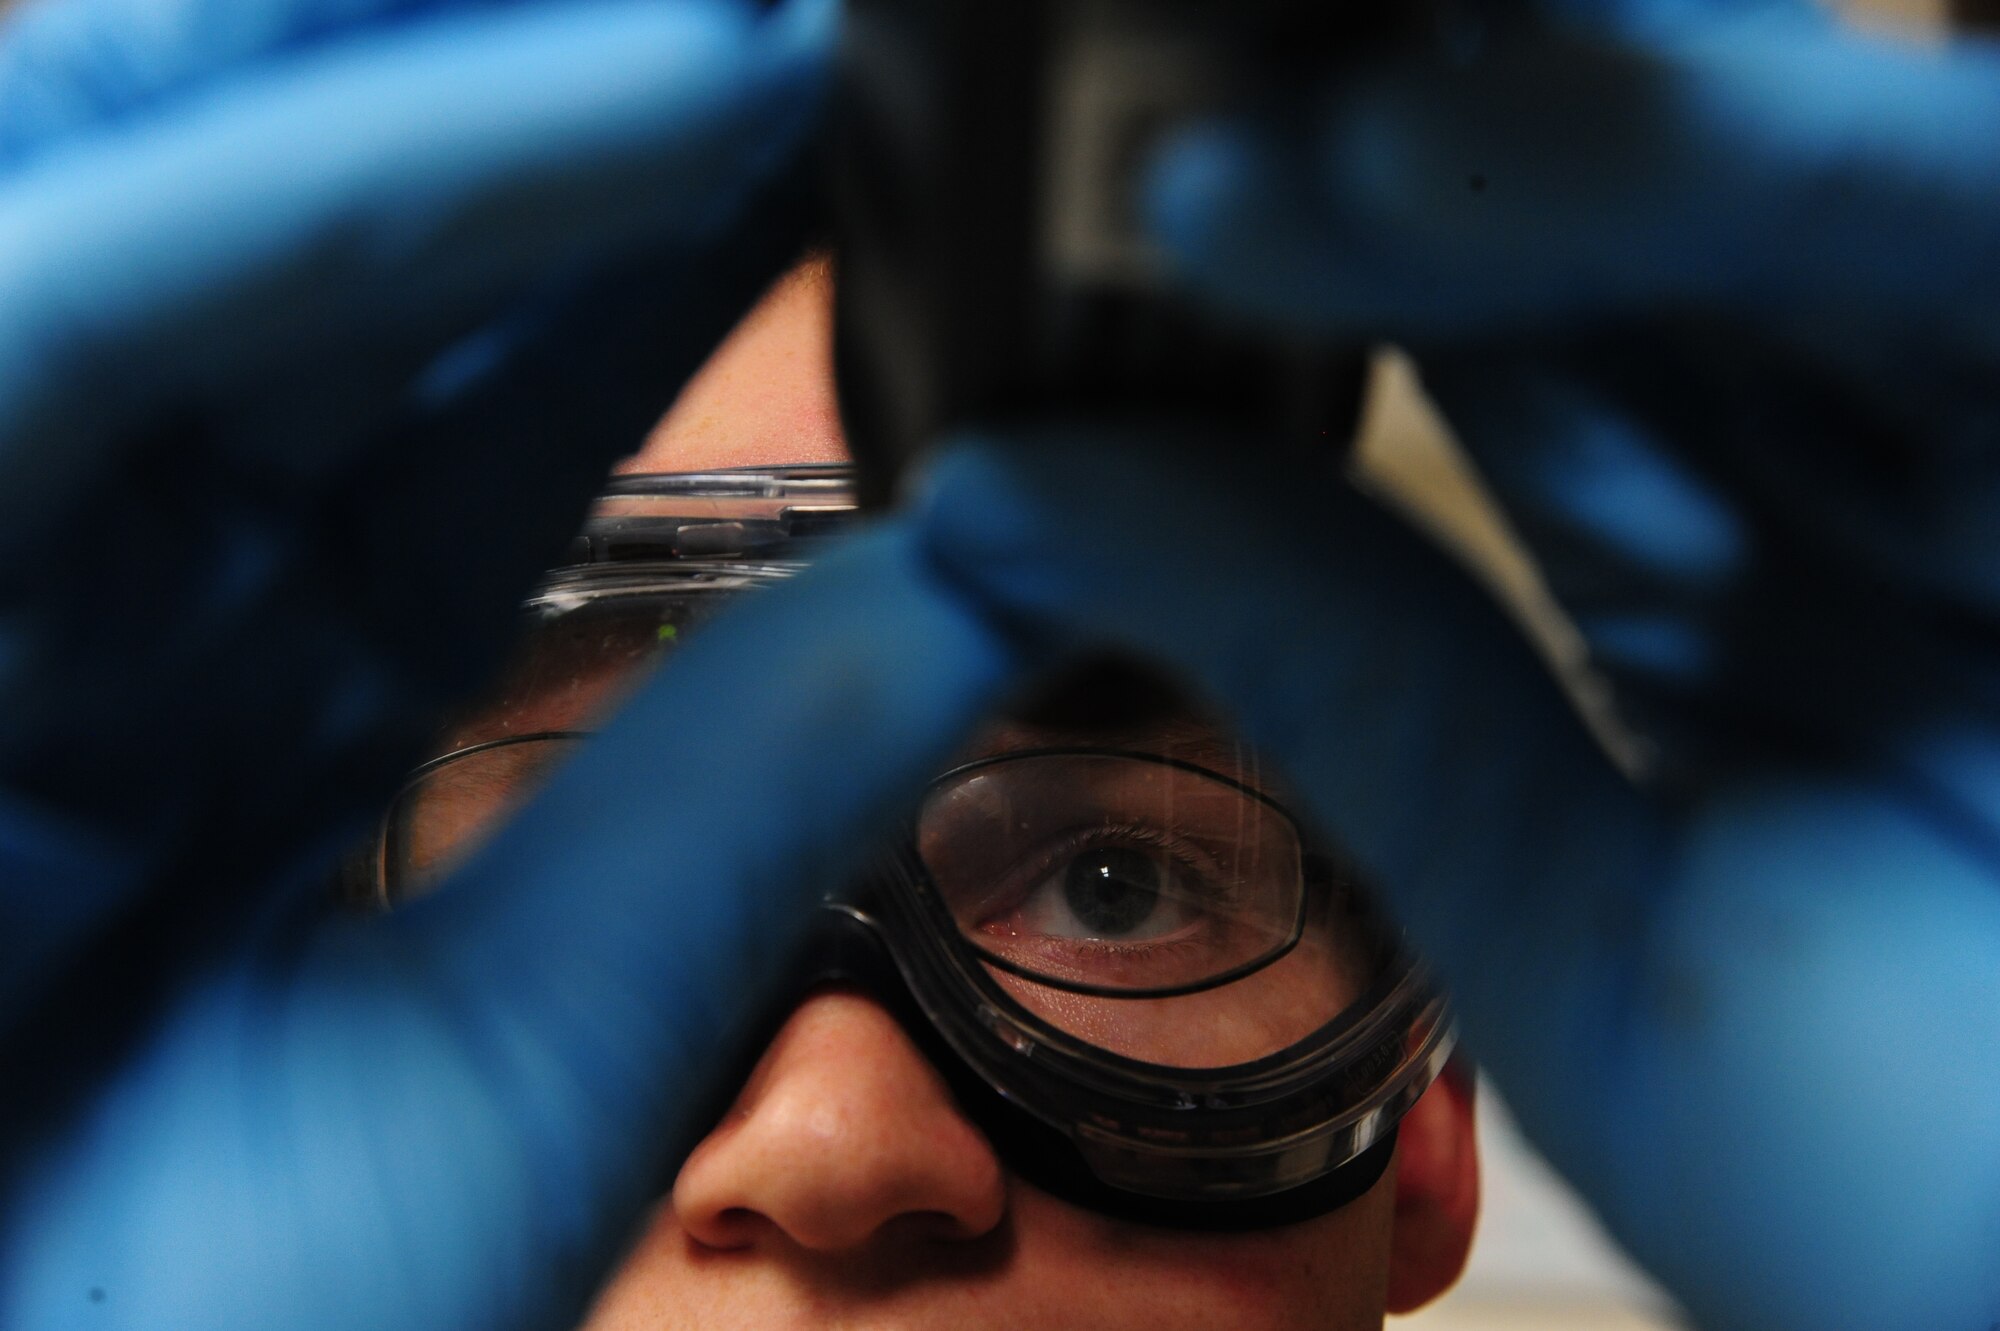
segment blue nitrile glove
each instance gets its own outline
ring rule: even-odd
[[[573,530],[612,460],[635,446],[684,378],[799,245],[803,211],[786,197],[821,95],[833,15],[823,0],[803,0],[763,16],[749,0],[584,0],[580,3],[398,3],[382,0],[42,0],[0,21],[0,883],[0,1033],[25,1017],[28,997],[171,880],[237,916],[226,899],[352,827],[370,795],[402,771],[422,730],[492,662],[521,590]]]
[[[750,597],[691,641],[538,798],[434,894],[387,918],[328,918],[325,909],[270,910],[225,953],[183,973],[116,1064],[97,1049],[93,1080],[32,1134],[10,1105],[10,1171],[0,1212],[0,1324],[10,1328],[296,1328],[300,1330],[572,1327],[694,1134],[716,1070],[736,1066],[745,1015],[825,886],[843,880],[946,760],[1000,681],[1007,654],[934,577],[906,526],[865,533],[783,587]],[[10,1101],[22,1098],[40,1067],[27,1056],[7,1068]],[[44,1057],[76,1036],[58,1023],[41,1031]]]
[[[1033,635],[1116,638],[1181,664],[1228,702],[1292,775],[1319,821],[1351,844],[1461,996],[1467,1036],[1539,1144],[1587,1194],[1616,1235],[1710,1327],[1768,1331],[1985,1331],[2000,1318],[2000,384],[2000,152],[1982,129],[2000,115],[2000,61],[1990,47],[1878,45],[1812,20],[1766,16],[1657,25],[1651,37],[1513,35],[1470,62],[1353,73],[1287,128],[1213,126],[1177,143],[1165,159],[1155,204],[1191,282],[1215,299],[1280,323],[1402,339],[1573,619],[1640,749],[1632,777],[1601,755],[1537,660],[1465,577],[1362,497],[1330,482],[1320,492],[1240,440],[1095,437],[1081,429],[976,444],[937,468],[932,537],[964,583]]]
[[[996,648],[933,592],[899,531],[881,531],[712,632],[454,888],[387,922],[328,921],[326,863],[405,768],[424,732],[491,662],[525,584],[566,538],[612,457],[634,445],[686,372],[796,246],[799,217],[778,198],[817,102],[830,13],[793,3],[767,19],[726,0],[463,4],[51,0],[0,25],[0,1083],[0,1327],[339,1328],[560,1326],[573,1321],[654,1187],[752,984],[782,948],[786,908],[841,870],[883,809],[926,779],[996,675]]]

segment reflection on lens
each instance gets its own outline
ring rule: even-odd
[[[551,733],[509,737],[456,752],[419,771],[400,795],[390,813],[384,840],[383,884],[388,903],[395,904],[423,894],[492,837],[574,749],[581,736]]]
[[[1200,768],[1151,756],[1100,751],[1032,751],[993,758],[958,769],[936,783],[918,818],[918,854],[961,936],[983,954],[996,983],[1038,1018],[1093,1045],[1143,1061],[1182,1067],[1225,1067],[1261,1058],[1302,1040],[1339,1013],[1366,986],[1369,953],[1333,884],[1307,885],[1298,829],[1264,794]]]

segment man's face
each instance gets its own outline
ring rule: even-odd
[[[683,1328],[905,1327],[1027,1329],[1291,1328],[1336,1331],[1379,1328],[1385,1307],[1401,1310],[1426,1302],[1454,1279],[1466,1253],[1477,1192],[1467,1087],[1456,1071],[1441,1079],[1404,1121],[1395,1162],[1375,1187],[1340,1211],[1292,1226],[1236,1235],[1175,1231],[1114,1220],[1057,1200],[1014,1177],[898,1022],[865,993],[830,986],[809,994],[782,1025],[724,1116],[684,1163],[671,1192],[589,1317],[589,1331]],[[845,459],[830,376],[829,281],[824,265],[808,263],[781,282],[695,379],[626,471],[679,471]],[[472,719],[451,738],[453,747],[511,733],[583,728],[617,693],[624,673],[614,661],[559,688],[516,694],[507,707]],[[1159,716],[1128,743],[1166,755],[1228,745],[1193,716]],[[1040,722],[1028,739],[1038,746],[1092,740]],[[990,751],[1022,743],[1020,728],[991,731],[981,744]]]

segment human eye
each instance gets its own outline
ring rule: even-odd
[[[1231,891],[1199,848],[1161,829],[1133,826],[1106,826],[1073,833],[1025,858],[1004,879],[976,931],[1012,947],[1039,946],[1048,950],[1100,954],[1176,945],[1201,946],[1225,928]]]
[[[940,780],[918,814],[915,849],[930,890],[968,942],[1000,969],[1068,988],[1145,992],[1201,986],[1255,967],[1289,947],[1298,932],[1302,901],[1298,839],[1289,819],[1251,791],[1200,769],[1126,753],[1047,751],[1012,755],[971,765]]]

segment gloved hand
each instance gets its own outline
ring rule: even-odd
[[[1351,488],[1303,479],[1245,441],[1059,428],[974,440],[932,474],[931,540],[958,580],[1043,647],[1108,636],[1178,664],[1209,686],[1286,769],[1315,817],[1352,847],[1460,996],[1466,1035],[1534,1138],[1705,1328],[1985,1331],[2000,1315],[2000,427],[1993,366],[2000,325],[2000,153],[1978,129],[2000,111],[2000,58],[1973,42],[1934,49],[1869,40],[1770,6],[1735,17],[1691,10],[1621,23],[1520,19],[1478,56],[1354,72],[1283,121],[1209,125],[1171,145],[1156,177],[1156,220],[1194,286],[1238,312],[1280,324],[1401,340],[1573,620],[1635,746],[1628,769],[1610,762],[1511,626],[1454,566]]]
[[[10,1054],[0,1323],[12,1328],[570,1328],[695,1135],[716,1069],[734,1066],[748,1014],[823,887],[846,877],[940,768],[1002,680],[1009,654],[935,579],[905,526],[861,535],[785,586],[749,599],[681,649],[617,719],[437,892],[388,917],[359,919],[274,901],[200,965],[182,963],[123,1049],[81,1048],[76,1010],[59,1008]],[[52,1106],[31,1078],[68,1057],[70,1091]],[[124,973],[106,968],[91,977],[125,1000]],[[810,661],[811,672],[759,670],[753,663]]]
[[[580,5],[308,0],[50,0],[10,13],[0,33],[0,799],[0,1011],[18,1019],[26,996],[169,878],[220,899],[324,850],[406,766],[422,731],[492,663],[521,591],[574,530],[612,460],[634,447],[685,376],[800,245],[801,212],[786,198],[823,89],[831,6],[806,0],[760,18],[748,0],[592,0]]]
[[[462,4],[50,0],[0,28],[0,1082],[0,1325],[13,1328],[569,1326],[651,1193],[750,985],[780,955],[785,925],[899,797],[913,798],[997,677],[1004,654],[930,585],[903,531],[882,530],[686,649],[631,714],[448,890],[385,922],[327,919],[327,862],[406,767],[424,732],[491,662],[525,584],[561,545],[612,458],[633,446],[678,382],[796,245],[797,216],[774,200],[813,116],[829,25],[826,5],[792,4],[764,19],[728,0]],[[808,683],[745,666],[811,655]]]

